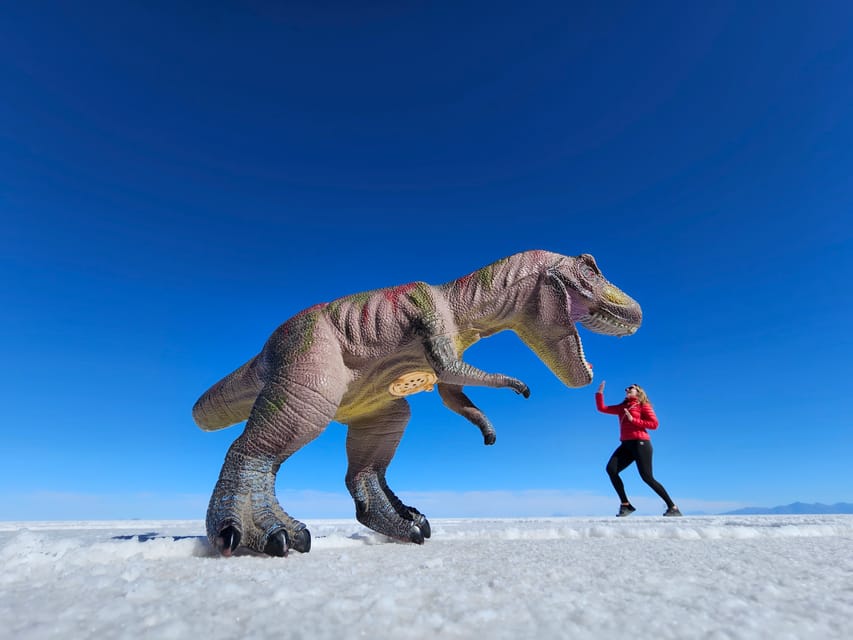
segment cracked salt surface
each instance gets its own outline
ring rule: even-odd
[[[0,620],[0,638],[206,638],[310,638],[314,640],[353,638],[624,638],[626,633],[658,638],[847,638],[853,614],[853,516],[744,516],[594,518],[432,520],[433,537],[422,546],[395,543],[351,520],[307,520],[314,539],[311,552],[281,559],[242,554],[227,560],[214,556],[207,542],[202,521],[0,522]]]

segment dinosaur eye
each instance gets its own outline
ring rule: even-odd
[[[593,280],[597,277],[597,273],[593,268],[586,264],[582,264],[580,268],[580,275],[586,280]]]

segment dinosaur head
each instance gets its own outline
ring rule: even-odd
[[[585,357],[581,340],[576,328],[577,323],[596,333],[621,337],[634,334],[642,323],[642,312],[639,304],[612,284],[605,278],[591,255],[583,254],[576,257],[563,257],[546,270],[546,286],[550,309],[540,308],[540,312],[552,317],[543,319],[563,325],[560,337],[545,338],[551,345],[540,354],[549,366],[566,385],[573,387],[584,386],[592,381],[592,367]]]

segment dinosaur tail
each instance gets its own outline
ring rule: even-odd
[[[255,357],[244,365],[215,384],[202,395],[195,404],[192,411],[194,421],[204,431],[214,431],[247,420],[257,397],[264,385],[259,367],[259,358]]]

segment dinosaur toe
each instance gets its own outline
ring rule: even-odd
[[[414,514],[414,523],[421,533],[424,539],[428,539],[431,535],[431,529],[430,524],[425,516],[424,516],[418,512]]]
[[[306,527],[295,532],[291,537],[289,545],[291,549],[293,549],[301,553],[306,553],[310,551],[311,545],[311,536],[310,532]]]
[[[280,529],[269,535],[263,549],[263,552],[268,555],[276,557],[285,557],[287,554],[289,546],[289,541],[287,533],[284,529]]]
[[[240,531],[233,523],[229,523],[220,530],[214,541],[214,545],[221,554],[226,557],[230,557],[240,544],[242,536]]]
[[[409,538],[410,542],[421,545],[424,544],[424,535],[420,528],[416,525],[412,525],[409,532]]]

